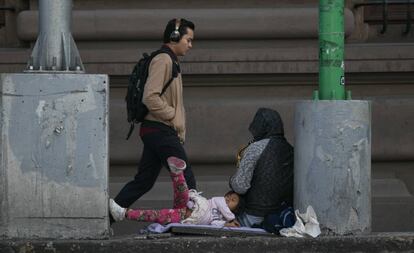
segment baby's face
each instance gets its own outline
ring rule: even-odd
[[[227,205],[231,211],[235,211],[238,205],[240,200],[238,195],[235,193],[229,193],[231,194],[226,194],[224,197]]]

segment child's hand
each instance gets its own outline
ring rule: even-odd
[[[239,221],[233,220],[229,222],[227,222],[223,225],[226,227],[240,227],[240,224],[237,222]]]

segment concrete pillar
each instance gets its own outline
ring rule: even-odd
[[[0,74],[1,95],[0,108],[0,159],[0,237],[19,238],[103,238],[108,237],[108,85],[108,75],[50,74]]]
[[[303,213],[308,205],[312,205],[317,215],[323,232],[331,232],[342,235],[370,232],[371,228],[371,113],[369,101],[344,100],[336,101],[302,101],[297,104],[295,116],[295,166],[294,201],[295,209],[300,209]]]

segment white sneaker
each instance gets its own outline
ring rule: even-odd
[[[110,199],[109,202],[109,206],[110,212],[113,217],[114,220],[117,221],[121,221],[125,218],[126,208],[124,208],[120,206],[112,199]]]
[[[184,171],[186,167],[186,162],[183,160],[173,156],[172,156],[167,159],[167,161],[168,165],[171,171],[172,172],[176,174],[180,173]]]

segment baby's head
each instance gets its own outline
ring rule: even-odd
[[[226,203],[229,208],[233,213],[237,214],[241,212],[243,210],[244,206],[244,202],[243,198],[240,197],[240,195],[233,191],[228,191],[224,196]]]

